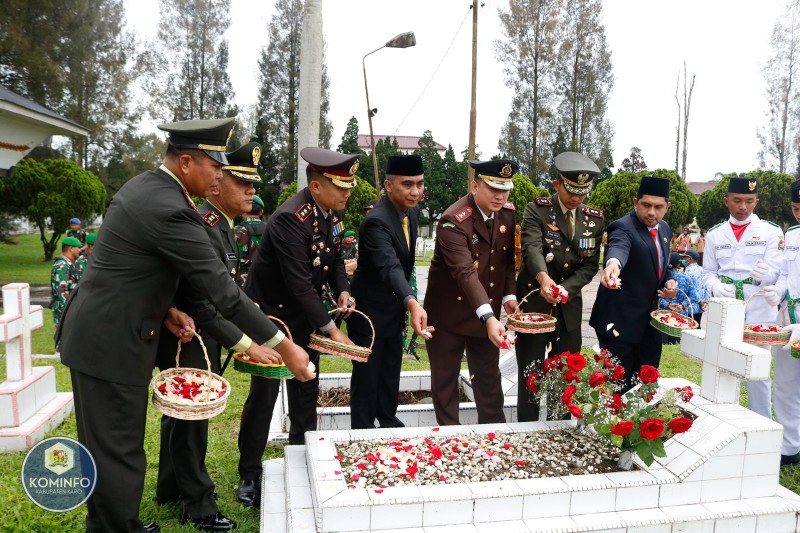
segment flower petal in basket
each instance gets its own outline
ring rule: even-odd
[[[693,319],[673,311],[661,310],[651,311],[651,325],[658,330],[670,336],[680,337],[682,331],[688,329],[693,329],[698,328],[699,324]]]
[[[743,342],[756,345],[768,345],[783,346],[788,343],[791,335],[790,331],[774,324],[748,324],[744,326]]]
[[[291,379],[295,377],[285,364],[276,364],[260,363],[253,360],[245,353],[237,352],[232,355],[234,362],[234,369],[238,371],[254,375],[271,379]]]
[[[522,313],[509,315],[506,325],[507,328],[520,333],[547,333],[555,330],[556,320],[553,316],[545,314],[532,312],[530,313]]]

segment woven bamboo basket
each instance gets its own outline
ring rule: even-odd
[[[345,344],[340,342],[334,341],[327,337],[316,333],[311,333],[308,347],[321,353],[338,357],[344,357],[359,362],[366,362],[371,353],[375,338],[375,331],[372,322],[367,315],[360,311],[355,309],[349,309],[352,312],[362,315],[368,322],[372,331],[371,341],[369,347],[364,347]],[[330,310],[329,315],[339,311],[347,311],[348,309],[338,308]]]
[[[668,310],[657,310],[650,313],[651,319],[650,323],[656,329],[668,335],[676,337],[680,337],[683,330],[690,329],[696,329],[700,325],[690,316],[685,316],[677,312]],[[693,306],[689,297],[684,291],[677,289],[685,297],[689,307],[690,315],[693,315]],[[661,320],[671,320],[672,324],[665,323]]]
[[[290,370],[283,364],[275,364],[259,363],[250,359],[247,353],[237,352],[232,355],[233,361],[234,369],[241,372],[271,379],[291,379],[295,377]],[[267,317],[282,326],[289,340],[292,341],[293,339],[288,327],[283,321],[272,315],[267,315]]]
[[[743,341],[746,343],[756,345],[783,346],[788,343],[791,335],[790,332],[772,323],[765,323],[763,324],[747,324],[744,326]],[[764,290],[755,292],[749,296],[745,304],[745,312],[752,298],[757,295],[762,295]],[[756,329],[769,329],[774,331],[756,331]]]
[[[533,334],[544,333],[555,331],[557,319],[551,315],[533,312],[526,313],[520,312],[528,297],[540,289],[535,289],[526,294],[518,304],[517,312],[508,316],[506,328],[519,333],[529,333]]]
[[[790,352],[791,356],[795,358],[800,359],[800,339],[798,339],[791,343],[791,347]]]
[[[207,370],[184,367],[180,367],[181,342],[179,340],[176,356],[176,367],[160,372],[153,377],[150,384],[152,391],[152,403],[155,409],[168,416],[179,419],[188,420],[198,420],[209,419],[222,413],[226,407],[231,391],[230,383],[223,377],[211,372],[211,365],[206,348],[201,338],[197,333],[193,333],[200,343],[207,365]],[[167,397],[158,389],[163,383],[168,387],[175,383],[175,379],[180,377],[187,371],[192,371],[205,377],[205,390],[202,394],[203,398],[192,402],[184,399],[176,400]],[[219,383],[224,393],[223,397],[210,398],[211,388],[214,383]]]

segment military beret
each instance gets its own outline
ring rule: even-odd
[[[158,128],[169,133],[167,141],[171,146],[180,149],[197,149],[202,150],[212,158],[224,165],[229,164],[224,152],[233,132],[235,117],[207,120],[190,120],[159,124]]]
[[[254,195],[253,198],[253,203],[258,205],[264,208],[264,203],[262,199],[257,195]]]
[[[77,238],[71,237],[65,237],[62,241],[62,247],[65,246],[81,247],[82,243]]]
[[[317,147],[307,147],[300,150],[300,155],[309,165],[312,169],[325,177],[330,179],[336,186],[349,189],[355,187],[356,182],[354,176],[358,169],[360,154],[345,154]]]
[[[71,224],[81,224],[81,223],[80,219],[76,218],[71,218],[69,222]]]
[[[251,142],[246,144],[234,151],[225,153],[229,164],[223,165],[222,170],[229,173],[239,180],[254,183],[259,183],[262,181],[257,169],[261,155],[261,145],[255,142]]]
[[[354,236],[354,231],[350,230],[344,231],[343,238]]]
[[[794,181],[791,185],[790,189],[791,191],[791,201],[794,203],[800,203],[800,181]]]
[[[86,236],[86,244],[89,245],[94,245],[96,241],[97,235],[94,233],[88,233]]]
[[[484,180],[490,187],[505,191],[513,189],[513,175],[518,172],[519,166],[515,161],[506,159],[485,161],[471,160],[469,165],[476,171],[475,178]]]
[[[415,176],[423,175],[424,171],[421,157],[418,155],[394,155],[388,157],[387,162],[386,175]]]
[[[643,176],[638,189],[638,197],[645,195],[657,196],[669,199],[670,185],[669,179],[663,178],[659,178],[652,176]]]
[[[757,194],[758,190],[757,178],[735,177],[729,180],[727,193],[747,194]]]
[[[564,152],[557,155],[554,160],[555,169],[559,172],[559,180],[567,191],[575,195],[586,195],[591,191],[593,180],[596,176],[600,174],[600,170],[592,160],[583,154],[576,152]]]

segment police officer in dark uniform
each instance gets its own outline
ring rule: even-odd
[[[344,227],[344,209],[355,183],[359,154],[343,154],[316,147],[306,147],[299,152],[308,165],[306,170],[308,186],[289,199],[274,212],[267,223],[264,236],[252,265],[244,290],[267,314],[275,316],[286,323],[296,344],[307,346],[310,334],[319,329],[335,341],[351,343],[350,339],[337,327],[323,304],[322,293],[329,284],[339,308],[355,307],[355,300],[351,298],[343,261],[340,256]],[[248,397],[243,410],[238,443],[240,451],[238,501],[246,506],[258,506],[262,460],[268,438],[270,421],[278,392],[279,381],[253,376]],[[316,405],[319,389],[318,378],[304,383],[286,379],[290,423],[289,444],[304,444],[304,432],[316,429]],[[319,353],[309,350],[311,361],[319,368]]]
[[[219,512],[214,491],[215,486],[204,466],[208,440],[208,420],[184,420],[162,415],[160,457],[155,501],[160,504],[182,503],[182,518],[192,520],[198,529],[209,531],[223,531],[235,529],[236,523]],[[218,184],[212,185],[205,202],[197,207],[214,250],[234,280],[238,269],[238,253],[232,230],[233,218],[251,210],[254,185],[262,180],[256,171],[262,148],[256,143],[249,143],[227,155],[228,165],[222,166],[223,174]],[[247,352],[261,362],[279,363],[279,356],[273,351],[252,342],[237,326],[221,317],[207,300],[200,297],[185,278],[181,278],[175,298],[175,306],[193,318],[207,350],[212,372],[219,373],[221,349],[225,347]],[[175,367],[177,341],[163,326],[157,357],[157,364],[161,370]],[[180,348],[180,367],[207,368],[204,352],[198,340],[194,339]]]
[[[505,422],[499,362],[499,347],[506,332],[499,320],[501,305],[508,314],[516,310],[514,241],[515,219],[514,205],[507,200],[518,165],[512,160],[470,161],[475,171],[470,192],[448,208],[438,222],[435,249],[430,269],[424,307],[428,314],[428,324],[436,328],[432,338],[426,341],[431,365],[432,393],[437,422],[442,425],[459,424],[458,380],[461,361],[466,350],[478,415],[478,423]]]
[[[596,164],[585,155],[575,152],[565,152],[556,156],[554,163],[559,175],[552,182],[556,192],[553,196],[537,198],[527,205],[523,217],[521,236],[523,260],[517,282],[517,296],[520,301],[536,288],[540,291],[528,296],[523,305],[524,311],[551,314],[557,318],[556,331],[546,334],[521,334],[517,335],[516,354],[518,369],[518,421],[539,420],[539,405],[529,399],[524,372],[526,367],[533,361],[544,361],[547,345],[551,345],[551,353],[576,352],[581,349],[582,288],[592,280],[599,267],[599,252],[605,225],[603,211],[582,204],[592,187],[593,180],[600,172]],[[560,304],[549,292],[554,285],[560,285],[568,291],[568,301]]]

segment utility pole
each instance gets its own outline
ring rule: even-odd
[[[472,52],[472,66],[470,119],[469,140],[469,160],[475,159],[475,152],[476,148],[475,144],[476,130],[476,84],[477,62],[477,43],[478,21],[478,0],[473,0],[472,10],[473,12],[473,29]],[[467,165],[468,171],[467,191],[470,191],[470,183],[473,177],[474,172],[471,166]]]

